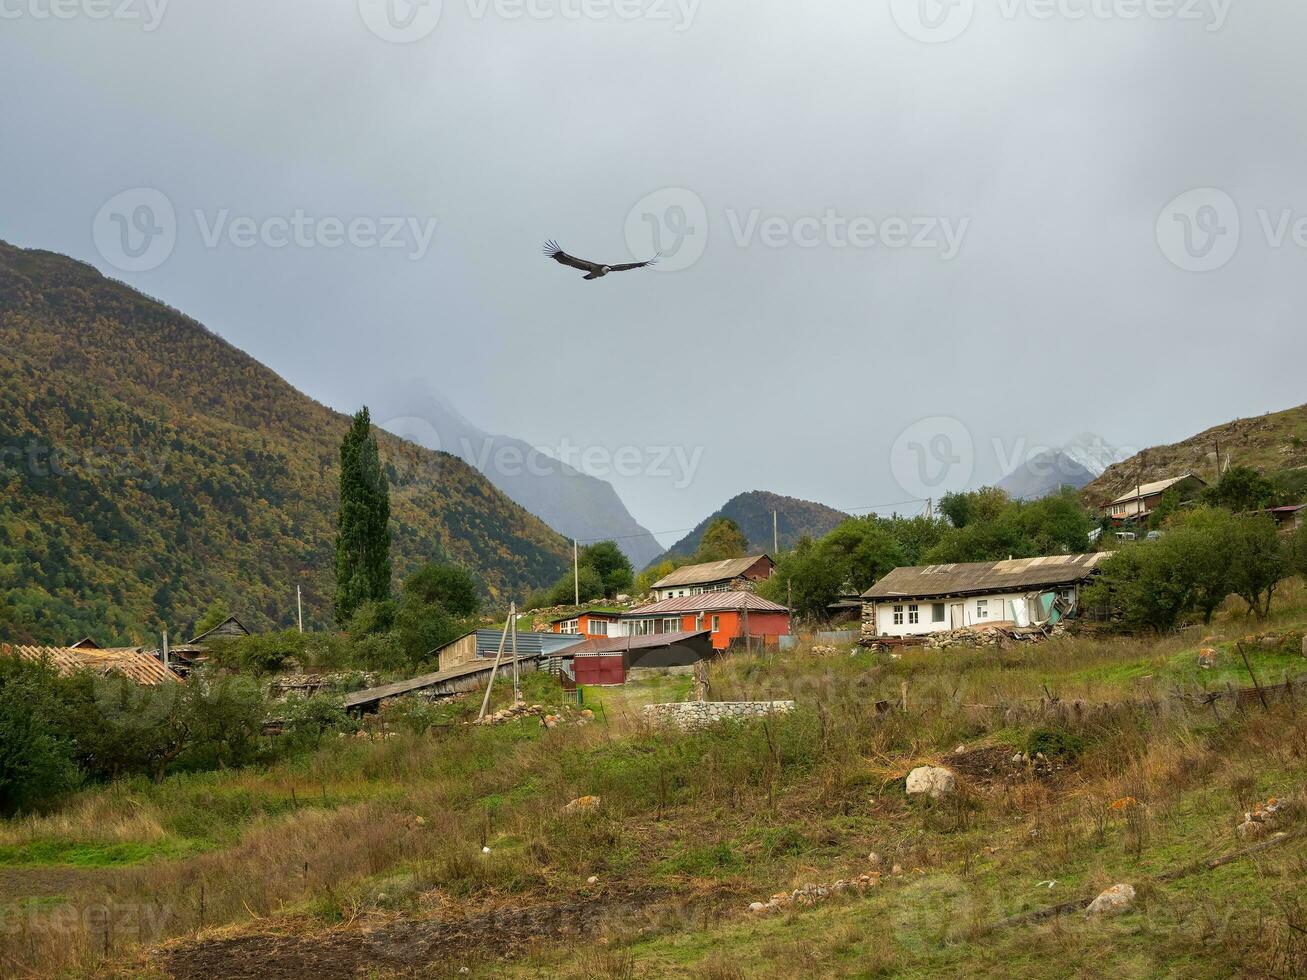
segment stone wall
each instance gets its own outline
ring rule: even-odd
[[[791,712],[795,709],[795,701],[766,701],[762,702],[690,702],[655,704],[643,707],[644,718],[654,723],[684,728],[702,727],[726,720],[738,720]]]

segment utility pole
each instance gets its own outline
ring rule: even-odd
[[[514,703],[522,701],[517,646],[517,615],[515,601],[510,605],[511,641],[511,653],[513,660]]]
[[[162,632],[162,646],[161,650],[162,656],[162,664],[165,669],[169,668],[170,653],[169,648],[168,631],[165,627]]]
[[[927,499],[926,510],[926,516],[929,521],[934,519],[933,496]]]
[[[773,509],[773,557],[779,557],[778,528],[778,518],[777,511]]]
[[[301,635],[304,631],[303,622],[302,591],[302,586],[297,585],[297,614],[298,628]]]
[[[574,574],[574,600],[576,606],[580,607],[579,590],[579,574],[578,543],[576,539],[573,540]]]
[[[501,640],[487,685],[481,709],[477,719],[479,723],[486,715],[498,669],[502,658],[507,640],[510,623],[506,622]]]

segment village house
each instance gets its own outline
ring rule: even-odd
[[[1175,491],[1182,500],[1192,500],[1208,484],[1190,472],[1180,476],[1139,485],[1101,507],[1102,514],[1117,523],[1146,519],[1160,504],[1168,492]]]
[[[774,570],[774,562],[767,554],[739,558],[681,567],[654,583],[651,588],[657,600],[698,595],[706,592],[753,591],[756,584],[770,578]]]
[[[436,649],[428,659],[437,659],[439,672],[448,671],[481,658],[496,658],[503,637],[503,628],[482,628],[468,633]],[[505,659],[513,653],[514,644],[519,658],[547,658],[557,656],[584,642],[586,637],[574,633],[562,634],[556,630],[552,632],[517,632],[515,644],[511,635],[506,642],[504,649]]]
[[[550,624],[552,633],[573,635],[583,639],[603,638],[619,635],[618,625],[621,619],[621,613],[599,610],[585,610],[577,613],[572,613],[554,620]]]
[[[790,610],[748,591],[712,591],[665,599],[623,614],[621,628],[626,635],[638,636],[709,631],[713,649],[723,650],[735,645],[749,645],[753,640],[765,645],[777,644],[779,636],[790,635]]]
[[[47,663],[61,675],[70,676],[81,671],[90,671],[102,677],[121,676],[141,686],[154,686],[181,681],[181,676],[166,667],[154,656],[137,648],[122,648],[106,649],[85,645],[77,647],[62,647],[13,646],[0,643],[0,656],[7,656],[38,663]]]
[[[896,568],[863,594],[863,638],[920,636],[979,625],[1025,626],[1076,613],[1082,591],[1110,552],[1091,554],[1065,555],[986,562]]]

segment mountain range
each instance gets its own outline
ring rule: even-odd
[[[312,399],[192,319],[68,257],[0,244],[0,628],[6,640],[68,643],[88,634],[100,642],[142,642],[166,624],[178,632],[219,597],[252,629],[293,625],[297,585],[303,589],[307,623],[324,626],[331,618],[339,447],[349,419]],[[554,580],[570,566],[570,543],[463,461],[380,432],[378,442],[390,481],[396,578],[433,559],[456,561],[478,573],[489,596],[505,601]]]
[[[386,395],[377,402],[375,417],[383,428],[417,444],[450,453],[479,470],[501,492],[561,534],[584,543],[604,539],[614,539],[636,569],[643,568],[662,552],[662,546],[630,513],[610,483],[581,472],[520,439],[487,433],[465,418],[444,399],[416,383]]]
[[[823,536],[851,516],[825,505],[764,491],[751,491],[737,495],[700,523],[688,534],[671,547],[660,559],[690,558],[695,553],[705,531],[714,521],[724,517],[734,520],[748,539],[751,551],[771,553],[773,549],[773,513],[776,513],[776,526],[781,550],[792,548],[804,535],[815,540]]]
[[[1122,456],[1121,452],[1097,435],[1082,432],[1062,447],[1043,449],[1032,454],[996,484],[1012,498],[1020,500],[1034,500],[1054,494],[1064,488],[1079,490],[1089,484]]]

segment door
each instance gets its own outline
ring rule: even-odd
[[[964,603],[954,603],[950,605],[950,628],[955,630],[965,627]]]

